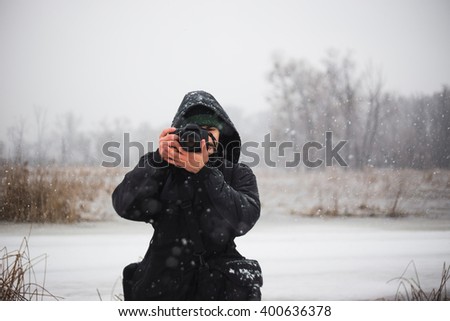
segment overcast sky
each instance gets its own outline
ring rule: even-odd
[[[47,109],[50,123],[55,115],[71,111],[82,117],[83,126],[92,126],[101,120],[127,116],[134,124],[146,121],[155,126],[169,124],[184,94],[190,90],[203,89],[212,93],[222,105],[239,107],[245,114],[268,108],[266,100],[269,87],[266,79],[274,53],[282,54],[288,58],[303,58],[314,63],[319,62],[328,48],[335,48],[343,52],[351,51],[361,69],[369,61],[382,68],[387,88],[403,94],[431,93],[450,83],[450,0],[419,1],[415,0],[389,1],[327,0],[313,1],[285,0],[189,1],[185,0],[135,1],[0,0],[0,138],[5,137],[6,128],[16,123],[21,115],[30,123],[34,122],[33,109],[37,105]]]

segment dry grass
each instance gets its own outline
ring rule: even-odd
[[[443,266],[440,283],[438,287],[434,288],[430,291],[425,291],[421,286],[418,274],[414,262],[410,262],[404,272],[401,276],[390,281],[398,281],[399,283],[396,294],[395,299],[401,301],[405,300],[410,301],[449,301],[450,299],[447,292],[447,283],[450,278],[450,267],[446,267],[446,265],[444,262]],[[413,266],[414,272],[414,278],[409,278],[405,277],[405,275],[410,266]]]
[[[92,170],[83,168],[47,167],[30,167],[26,165],[15,165],[13,166],[2,166],[1,171],[0,212],[0,220],[15,222],[38,222],[69,223],[81,220],[83,213],[89,212],[89,205],[97,198],[99,191],[105,188],[104,180],[96,175],[92,175]]]
[[[39,285],[34,268],[35,265],[43,262],[46,266],[46,254],[32,259],[29,253],[28,241],[25,237],[18,251],[8,252],[6,248],[0,250],[1,257],[0,270],[0,301],[38,301],[47,298],[58,300],[59,298],[53,295],[47,290],[45,288],[45,269],[44,272],[44,279]]]
[[[124,301],[124,297],[122,291],[123,293],[122,286],[122,277],[118,277],[113,285],[110,295],[110,301]],[[97,289],[97,294],[100,301],[103,301],[103,298],[98,288]],[[119,291],[119,293],[116,292]]]
[[[365,168],[359,171],[336,168],[328,168],[322,171],[314,170],[295,173],[281,170],[255,169],[263,211],[272,214],[288,214],[318,217],[361,216],[363,217],[402,217],[410,215],[432,217],[447,216],[450,211],[450,170],[430,170],[422,171],[407,169],[387,169]],[[84,220],[105,220],[115,215],[111,205],[111,193],[129,169],[117,168],[87,167],[32,167],[24,165],[6,166],[0,167],[0,221],[21,222],[50,222],[69,223]]]

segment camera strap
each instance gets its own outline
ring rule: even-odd
[[[212,141],[212,144],[211,142],[210,144],[208,140],[206,143],[208,149],[208,146],[212,146],[216,152],[218,147],[218,142],[214,136],[213,134],[212,136],[212,134],[208,132],[208,136],[211,137]]]

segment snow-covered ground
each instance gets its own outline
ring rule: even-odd
[[[321,171],[315,171],[295,172],[276,169],[255,169],[263,209],[267,215],[290,214],[306,216],[357,216],[361,217],[410,216],[433,218],[445,218],[450,219],[450,171],[434,169],[420,171],[411,169],[369,168],[360,171],[356,170],[346,170],[336,167],[331,167]]]
[[[252,231],[237,240],[238,248],[243,255],[260,260],[264,277],[263,300],[358,300],[393,299],[399,282],[389,280],[401,276],[410,261],[414,261],[423,289],[430,289],[438,286],[444,261],[450,265],[450,220],[446,218],[427,219],[414,217],[397,219],[377,218],[311,218],[283,215],[264,215]],[[111,300],[115,294],[121,294],[120,276],[122,268],[127,264],[138,259],[145,253],[152,231],[151,227],[143,223],[130,222],[117,218],[106,222],[82,223],[71,225],[33,225],[30,233],[30,224],[0,223],[0,248],[6,246],[9,252],[18,248],[24,236],[29,235],[30,256],[34,257],[47,253],[46,280],[45,287],[54,294],[68,300],[100,300],[97,289],[103,300]],[[35,266],[38,280],[42,280],[42,273],[46,264],[40,263]],[[413,269],[409,269],[407,276],[413,276]]]

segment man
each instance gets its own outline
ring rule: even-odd
[[[172,127],[162,130],[157,151],[148,153],[141,158],[138,165],[128,173],[112,194],[113,206],[119,215],[127,219],[152,223],[154,233],[148,250],[142,262],[129,265],[124,270],[124,295],[126,300],[260,300],[260,286],[262,282],[260,271],[249,268],[250,276],[245,280],[245,275],[234,279],[238,284],[230,286],[230,281],[235,276],[226,274],[236,269],[228,268],[226,272],[222,267],[231,262],[243,263],[243,258],[236,249],[234,238],[245,234],[253,227],[260,215],[260,204],[256,179],[250,168],[238,162],[241,142],[237,131],[226,113],[213,96],[203,91],[194,91],[185,96],[172,122]],[[188,124],[197,124],[208,131],[208,139],[201,140],[200,151],[190,152],[181,146],[176,130]]]

